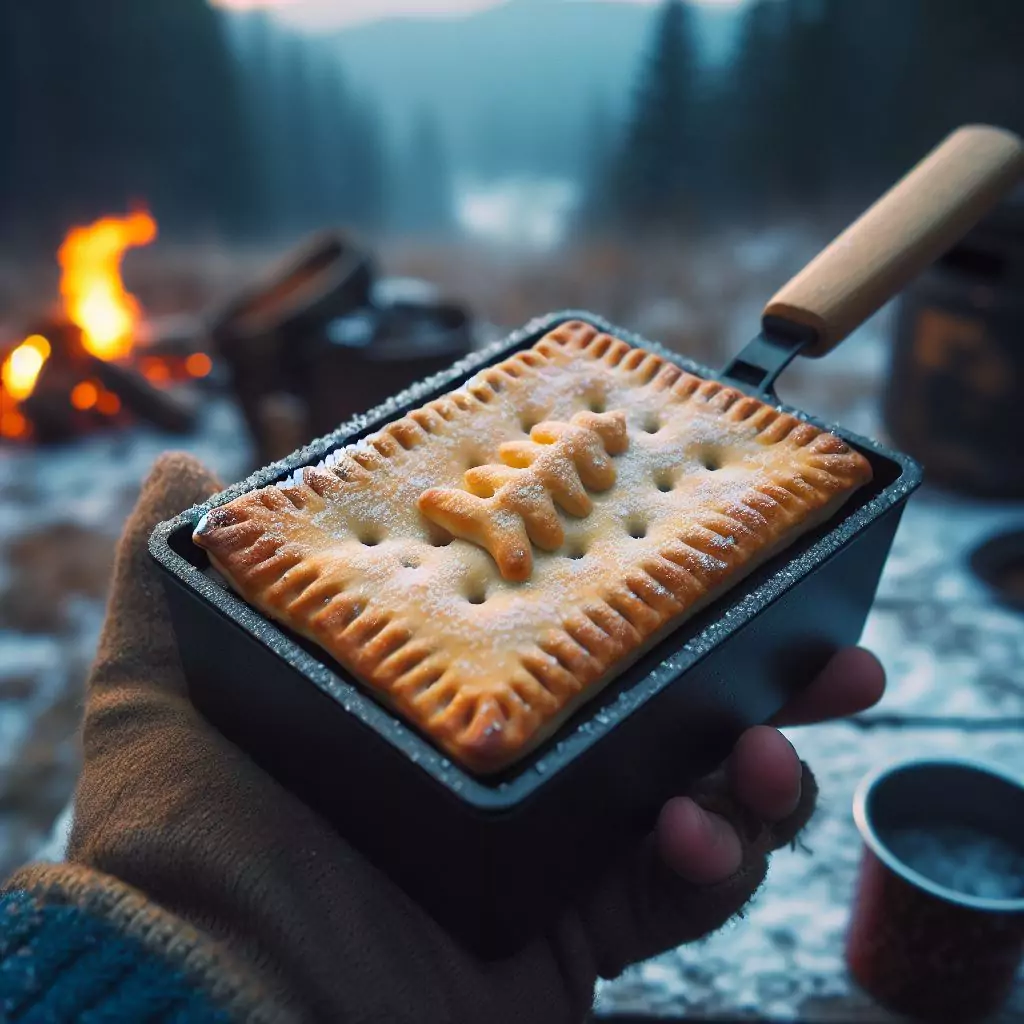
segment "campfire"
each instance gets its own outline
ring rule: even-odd
[[[151,244],[157,236],[157,223],[147,211],[137,210],[124,217],[105,217],[92,224],[71,228],[56,255],[61,269],[59,312],[40,319],[0,362],[0,438],[12,441],[32,439],[43,441],[61,440],[107,426],[145,419],[164,430],[187,431],[194,423],[194,408],[169,386],[207,376],[213,368],[210,357],[199,350],[163,345],[151,336],[138,300],[125,287],[120,268],[127,249]]]
[[[0,441],[60,442],[98,429],[143,421],[168,431],[183,432],[195,426],[197,388],[178,386],[210,378],[209,384],[227,385],[244,415],[260,462],[277,458],[418,379],[436,373],[470,350],[475,339],[471,315],[463,306],[447,301],[426,283],[379,278],[371,255],[345,233],[329,229],[309,237],[277,266],[235,294],[208,317],[191,314],[174,327],[146,315],[137,297],[126,289],[120,267],[128,249],[149,245],[157,237],[157,223],[142,210],[71,229],[59,248],[60,300],[57,311],[27,326],[20,340],[0,352]]]

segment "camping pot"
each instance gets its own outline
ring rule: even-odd
[[[371,256],[345,234],[326,230],[309,237],[274,268],[234,296],[214,316],[210,329],[213,344],[229,368],[232,384],[261,461],[282,456],[314,436],[301,395],[299,355],[308,338],[322,328],[323,323],[368,304],[376,271]]]
[[[886,425],[893,441],[923,463],[930,480],[976,496],[1013,497],[1024,495],[1024,448],[1018,440],[1024,433],[1024,190],[1017,191],[905,290],[899,304],[890,378],[884,406]]]
[[[392,301],[375,289],[372,303],[330,321],[309,337],[302,351],[303,363],[301,394],[307,406],[312,437],[328,433],[355,414],[380,403],[416,381],[434,375],[470,353],[474,346],[474,329],[471,315],[465,307],[433,297],[418,301]]]
[[[881,1004],[913,1018],[928,1021],[980,1020],[994,1013],[1011,993],[1024,950],[1024,781],[1000,769],[959,758],[909,760],[880,769],[862,781],[854,800],[854,816],[865,846],[845,955],[854,978]]]

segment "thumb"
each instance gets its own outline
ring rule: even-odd
[[[177,665],[175,642],[158,572],[148,552],[149,537],[156,525],[205,500],[223,487],[197,459],[182,453],[166,453],[158,459],[142,487],[138,501],[127,522],[118,545],[111,592],[90,685],[94,690],[142,679],[162,686],[170,684]]]
[[[809,766],[803,764],[800,802],[795,811],[780,823],[759,822],[731,796],[723,773],[709,779],[692,795],[701,805],[722,818],[737,832],[743,852],[740,867],[727,880],[706,886],[689,882],[671,869],[660,856],[656,837],[653,833],[593,891],[579,913],[598,975],[607,978],[615,977],[629,965],[714,932],[744,908],[765,878],[770,852],[792,842],[813,814],[818,788]]]

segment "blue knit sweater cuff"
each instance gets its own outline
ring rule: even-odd
[[[226,946],[116,878],[77,864],[36,864],[20,868],[0,889],[0,1023],[60,1024],[71,1021],[97,1024],[118,1021],[188,1024],[211,1021],[259,1024],[295,1024],[296,1015],[270,994],[260,973]]]
[[[166,1024],[229,1024],[229,1015],[212,1004],[205,993],[189,983],[184,974],[102,918],[93,915],[73,904],[48,904],[26,892],[16,890],[0,895],[0,1020],[7,1022],[41,1022],[85,1024],[116,1021],[149,1021]]]

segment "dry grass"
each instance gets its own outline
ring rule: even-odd
[[[586,309],[713,368],[720,367],[758,331],[761,311],[768,298],[828,240],[824,232],[811,225],[764,232],[758,236],[725,234],[712,238],[655,243],[594,242],[545,253],[514,252],[468,243],[426,246],[394,241],[381,248],[381,262],[388,273],[420,277],[437,283],[447,296],[467,302],[490,335],[498,336],[544,313],[564,309]],[[787,402],[839,422],[854,409],[871,403],[879,388],[878,371],[855,340],[841,358],[822,361],[800,360],[787,373],[782,392]]]
[[[787,264],[799,265],[799,257],[784,249],[778,264],[751,271],[735,264],[729,238],[708,241],[631,245],[613,241],[595,242],[546,253],[516,253],[468,243],[428,247],[393,242],[381,252],[389,272],[420,277],[436,282],[447,294],[468,302],[482,320],[502,330],[512,329],[545,312],[568,308],[588,309],[622,326],[649,334],[668,346],[710,363],[720,360],[732,345],[731,335],[738,309],[757,304],[785,277]],[[749,324],[748,334],[756,331],[756,319]]]

